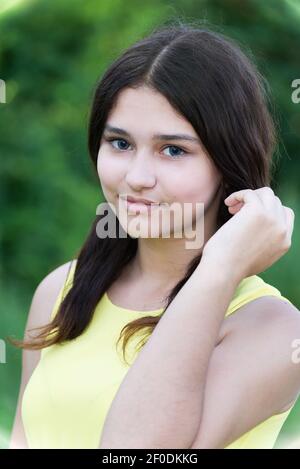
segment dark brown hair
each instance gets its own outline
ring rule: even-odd
[[[109,113],[115,103],[120,91],[127,87],[136,88],[144,84],[162,94],[176,110],[190,122],[200,138],[211,159],[223,176],[223,194],[217,216],[217,229],[231,217],[223,201],[232,192],[247,188],[254,189],[270,185],[271,162],[276,142],[275,125],[268,108],[269,99],[266,80],[258,71],[254,64],[234,41],[206,26],[180,22],[180,24],[162,25],[124,51],[108,68],[96,86],[89,119],[88,142],[89,153],[96,171],[98,151],[103,130]],[[38,349],[57,343],[73,339],[82,334],[92,319],[94,310],[105,292],[120,275],[124,266],[134,258],[137,250],[137,239],[132,237],[98,238],[95,227],[103,215],[97,215],[91,227],[86,240],[78,253],[72,287],[64,298],[55,317],[33,341],[13,341],[16,346],[32,349]],[[120,334],[118,341],[123,337],[123,356],[129,338],[142,329],[152,332],[161,316],[144,316],[125,325]],[[162,314],[191,275],[201,260],[201,253],[191,261],[184,276],[173,289],[167,299],[167,305]],[[47,337],[48,333],[55,330],[55,336]]]

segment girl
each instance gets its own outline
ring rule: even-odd
[[[106,71],[96,87],[90,115],[88,143],[91,158],[97,172],[110,215],[115,216],[117,228],[105,236],[104,213],[96,216],[86,241],[74,259],[54,270],[39,285],[32,300],[24,340],[14,343],[23,348],[23,370],[19,399],[10,447],[49,448],[271,448],[300,391],[300,366],[292,359],[293,341],[300,337],[300,317],[298,309],[258,276],[290,249],[294,217],[293,211],[283,205],[270,187],[272,160],[276,139],[273,121],[269,113],[263,78],[237,45],[220,33],[186,24],[161,27],[127,49]],[[177,236],[182,225],[176,217],[186,203],[191,208],[188,228],[200,227],[203,237],[201,247],[187,248],[187,235]],[[43,325],[42,332],[30,337],[28,332]],[[166,219],[170,222],[170,236],[166,236]],[[197,213],[197,202],[204,209]]]

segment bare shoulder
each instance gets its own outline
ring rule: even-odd
[[[198,432],[191,448],[225,448],[244,434],[271,417],[289,410],[295,403],[300,393],[300,312],[293,304],[280,297],[268,295],[254,299],[239,308],[225,319],[230,326],[224,338],[214,349],[209,364],[206,382],[206,390],[203,410]],[[223,392],[220,400],[220,388]]]
[[[40,282],[36,288],[33,295],[27,319],[27,321],[24,333],[24,339],[28,339],[34,337],[41,330],[31,331],[29,337],[29,330],[38,327],[44,326],[50,322],[50,317],[57,297],[67,278],[67,276],[73,260],[59,266],[46,275]],[[41,351],[39,350],[31,350],[23,349],[23,374],[26,382],[28,379],[39,359]]]
[[[265,295],[251,301],[239,308],[229,316],[225,318],[225,322],[227,322],[227,329],[229,333],[232,330],[238,331],[248,327],[252,324],[255,326],[262,325],[271,325],[271,322],[275,326],[281,327],[285,325],[288,328],[296,327],[299,333],[300,317],[300,310],[292,303],[283,298],[271,295]]]
[[[31,327],[35,327],[43,325],[49,322],[51,313],[56,299],[66,280],[70,268],[73,261],[71,260],[66,263],[61,265],[53,270],[43,278],[37,287],[33,295],[28,317],[25,333]]]
[[[28,339],[34,337],[40,330],[35,331],[31,329],[45,325],[49,323],[52,310],[56,299],[65,282],[73,260],[71,260],[53,270],[43,278],[35,289],[30,306],[24,333],[24,339]],[[21,410],[24,391],[29,380],[40,359],[41,354],[41,350],[22,349],[22,370],[18,400],[15,415],[14,423],[11,435],[9,449],[24,448],[28,448],[22,420],[22,415]]]
[[[289,398],[285,404],[280,408],[280,412],[283,412],[291,407],[297,399],[300,391],[300,375],[299,371],[300,359],[293,360],[293,356],[296,355],[298,349],[298,355],[300,358],[300,311],[294,304],[279,297],[269,295],[257,298],[244,305],[231,315],[231,321],[227,328],[238,345],[253,351],[259,351],[259,344],[261,343],[265,350],[269,350],[269,355],[273,364],[277,362],[277,370],[274,369],[274,375],[280,373],[282,383],[285,382],[286,391],[290,390]]]
[[[198,431],[193,443],[190,448],[225,448],[229,445],[264,421],[291,408],[298,398],[300,391],[300,366],[299,353],[294,356],[293,342],[300,340],[300,314],[298,309],[290,302],[280,297],[268,295],[257,298],[242,306],[225,319],[230,325],[226,335],[214,350],[210,359],[207,375],[205,396],[203,409]],[[223,392],[220,400],[220,388]]]

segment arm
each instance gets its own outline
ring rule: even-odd
[[[211,448],[215,449],[224,448],[263,421],[272,416],[288,410],[296,400],[300,390],[300,363],[292,360],[293,349],[292,344],[295,339],[300,339],[300,313],[296,307],[278,298],[270,296],[266,296],[254,300],[242,307],[231,316],[225,319],[231,323],[228,332],[222,343],[215,348],[209,366],[206,385],[203,414],[195,440],[190,448]]]
[[[14,420],[13,427],[11,434],[10,439],[9,449],[29,449],[28,446],[24,429],[22,420],[21,411],[21,406],[23,394],[27,383],[33,371],[39,360],[40,355],[40,351],[30,351],[32,352],[22,350],[22,372],[21,381],[18,399],[16,411]]]
[[[24,333],[24,339],[28,339],[36,335],[40,330],[30,332],[30,329],[44,325],[49,322],[54,303],[66,278],[71,262],[67,262],[48,274],[40,283],[36,289],[33,296]],[[26,386],[32,374],[40,359],[41,350],[36,350],[22,349],[22,368],[21,381],[16,411],[10,439],[9,449],[28,449],[28,445],[22,420],[21,409],[23,394]]]
[[[215,268],[203,256],[201,262],[167,309],[150,337],[126,375],[112,403],[105,422],[100,444],[100,448],[188,448],[194,440],[201,418],[206,377],[209,361],[217,340],[222,321],[239,280],[232,275],[228,275],[226,269]]]
[[[290,247],[294,220],[294,213],[290,208],[282,206],[279,198],[274,195],[272,189],[266,187],[255,190],[247,189],[231,194],[225,201],[234,216],[221,227],[207,242],[202,253],[202,258],[199,265],[168,307],[150,337],[126,375],[112,403],[105,421],[99,448],[189,448],[193,443],[204,412],[203,405],[209,363],[213,354],[221,325],[233,294],[241,279],[264,271],[286,253]]]

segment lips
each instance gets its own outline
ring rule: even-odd
[[[153,205],[157,205],[160,203],[156,202],[146,199],[139,199],[129,196],[128,195],[127,200],[130,203],[140,204]]]
[[[148,199],[136,198],[131,196],[127,196],[121,195],[118,197],[129,204],[145,205],[149,206],[156,205],[161,205],[158,203]]]
[[[123,200],[128,211],[133,213],[140,212],[149,212],[152,208],[161,206],[159,205],[161,204],[154,202],[150,201],[146,199],[136,199],[132,197],[119,196],[120,199]]]

